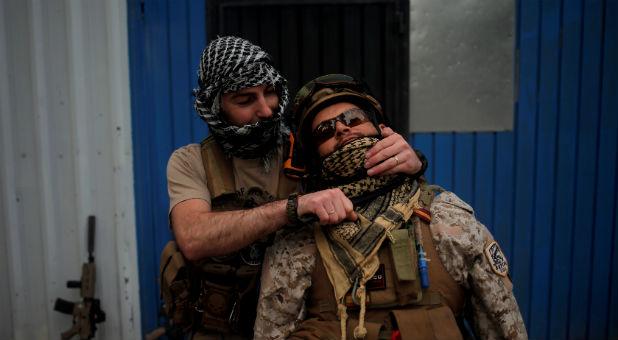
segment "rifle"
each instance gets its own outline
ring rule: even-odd
[[[79,333],[80,339],[85,340],[93,338],[97,328],[95,324],[105,321],[105,313],[100,307],[100,300],[94,298],[95,284],[95,277],[96,271],[93,254],[94,248],[95,220],[95,216],[88,216],[88,262],[83,263],[82,269],[81,280],[77,281],[71,280],[67,281],[67,288],[80,288],[80,295],[83,301],[71,302],[57,298],[55,303],[54,310],[67,314],[73,315],[73,326],[68,330],[61,333],[61,339],[67,340]]]

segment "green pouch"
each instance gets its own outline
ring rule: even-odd
[[[414,246],[414,233],[407,229],[399,229],[392,232],[391,233],[395,241],[391,243],[391,250],[396,272],[399,280],[406,281],[417,280],[418,269],[416,248]]]

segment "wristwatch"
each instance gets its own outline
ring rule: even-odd
[[[298,199],[300,195],[296,193],[294,193],[289,195],[286,207],[286,213],[288,220],[288,225],[292,226],[296,226],[299,224],[298,215]]]
[[[420,150],[414,149],[415,152],[422,164],[421,168],[417,173],[413,175],[416,179],[417,178],[423,175],[428,167],[428,161],[426,157]]]

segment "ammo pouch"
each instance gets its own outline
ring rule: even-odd
[[[251,337],[257,304],[256,288],[261,266],[252,266],[233,261],[226,263],[203,262],[193,263],[184,258],[175,241],[170,241],[163,250],[161,259],[160,274],[161,295],[165,302],[164,307],[165,313],[173,322],[175,326],[181,328],[184,333],[195,329],[228,334],[233,333]]]
[[[414,234],[411,229],[399,229],[391,232],[393,237],[392,242],[386,241],[378,251],[380,266],[378,271],[371,280],[366,283],[367,309],[384,309],[400,307],[411,305],[439,304],[440,298],[437,294],[423,294],[418,273],[418,258]],[[346,300],[348,309],[359,310],[359,302],[355,300],[349,301],[354,294],[356,284],[350,291]]]
[[[159,280],[161,290],[161,296],[164,300],[164,310],[167,316],[172,320],[174,325],[180,328],[185,332],[189,331],[193,323],[194,304],[192,303],[199,287],[198,287],[190,280],[190,276],[188,263],[179,249],[175,241],[169,241],[162,252]]]
[[[201,313],[200,326],[205,330],[228,334],[233,333],[251,337],[257,304],[256,288],[260,273],[260,266],[241,265],[237,268],[228,264],[212,263],[206,263],[201,268],[201,287],[196,310]]]

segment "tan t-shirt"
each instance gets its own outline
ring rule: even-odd
[[[202,199],[211,204],[211,196],[207,186],[206,174],[203,167],[200,144],[190,144],[174,151],[168,162],[167,169],[168,191],[170,200],[169,213],[176,204],[189,199]],[[244,159],[233,157],[232,164],[234,175],[236,191],[246,190],[257,187],[276,197],[283,160],[279,154],[271,160],[271,169],[269,173],[264,173],[260,159]]]

